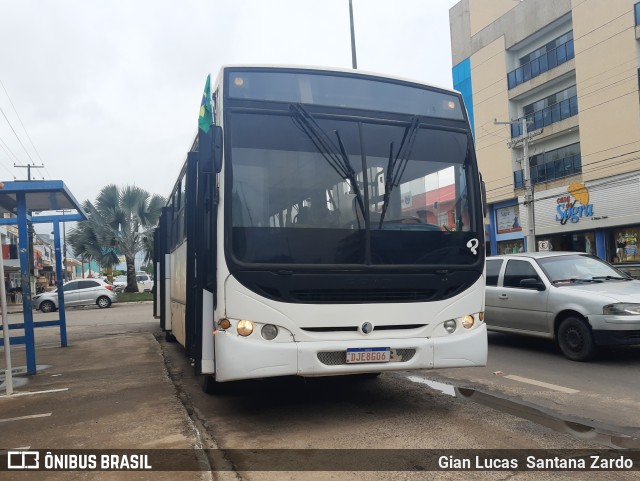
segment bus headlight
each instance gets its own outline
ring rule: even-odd
[[[457,326],[457,322],[454,320],[448,320],[443,323],[443,325],[446,331],[450,334],[454,332],[456,330]]]
[[[484,321],[484,312],[480,312],[478,313],[465,315],[456,319],[465,329],[469,329],[473,328],[476,324]]]
[[[467,329],[472,328],[475,322],[474,316],[470,315],[466,315],[458,319],[461,323],[464,328]]]
[[[254,324],[252,321],[248,320],[240,320],[237,325],[237,333],[240,335],[245,337],[251,335],[254,329]]]
[[[270,341],[276,338],[278,334],[278,329],[275,325],[269,324],[267,324],[262,327],[261,332],[262,337],[266,340]]]
[[[465,329],[470,329],[474,327],[477,323],[483,321],[484,313],[480,312],[475,314],[470,314],[456,318],[457,319],[450,319],[444,322],[443,326],[447,333],[451,334],[456,331],[458,325],[460,325]]]

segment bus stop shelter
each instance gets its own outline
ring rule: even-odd
[[[51,180],[49,181],[22,181],[4,182],[0,190],[0,225],[18,225],[18,238],[23,311],[23,323],[9,324],[9,330],[24,329],[24,335],[11,337],[10,344],[26,344],[27,374],[36,375],[36,361],[34,328],[43,327],[60,326],[61,347],[66,347],[67,343],[65,310],[63,289],[62,258],[64,254],[61,249],[60,236],[60,223],[86,220],[87,216],[80,205],[61,180]],[[56,279],[58,293],[58,306],[59,320],[34,322],[33,316],[31,282],[31,270],[29,250],[29,226],[38,223],[53,223]],[[53,214],[34,215],[41,212]],[[0,338],[0,346],[5,344]]]

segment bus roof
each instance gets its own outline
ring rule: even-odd
[[[219,71],[216,83],[221,82],[223,73],[226,69],[235,68],[266,69],[284,69],[301,70],[323,72],[330,72],[343,73],[347,74],[393,80],[403,82],[410,83],[443,91],[444,92],[456,95],[461,95],[460,92],[451,88],[404,77],[381,73],[363,70],[356,70],[348,68],[313,66],[298,65],[278,64],[228,64],[222,66]]]

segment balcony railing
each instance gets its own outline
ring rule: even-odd
[[[529,122],[528,130],[534,130],[547,126],[578,114],[578,109],[577,96],[574,96],[540,110],[536,111],[524,118]],[[522,126],[521,122],[522,118],[520,118],[518,123],[511,124],[511,137],[518,137],[522,135]]]
[[[545,182],[581,173],[582,169],[580,154],[575,154],[563,158],[547,162],[543,164],[530,166],[530,172],[532,184]],[[516,189],[524,187],[523,170],[514,172],[514,185]]]
[[[508,88],[511,89],[552,69],[575,57],[573,38],[565,43],[558,46],[554,49],[550,50],[538,57],[522,65],[516,69],[508,73]]]

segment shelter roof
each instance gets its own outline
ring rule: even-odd
[[[62,180],[52,180],[40,181],[32,180],[30,181],[12,181],[3,183],[4,187],[0,188],[0,215],[5,213],[16,214],[17,212],[18,196],[24,193],[27,212],[35,212],[65,210],[76,211],[83,218],[78,220],[85,220],[87,217],[80,204],[71,193]]]

